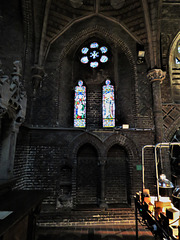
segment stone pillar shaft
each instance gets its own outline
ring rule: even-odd
[[[7,130],[4,134],[2,143],[1,158],[1,167],[0,171],[1,175],[1,179],[5,180],[10,179],[13,177],[14,158],[15,154],[16,144],[17,136],[19,129],[19,125],[20,124],[16,125],[16,122],[12,122],[12,125]]]
[[[100,165],[101,173],[101,195],[100,204],[100,208],[105,209],[109,208],[108,207],[108,206],[105,201],[105,161],[101,161]]]
[[[153,105],[153,111],[155,128],[156,136],[156,143],[159,143],[163,141],[163,121],[162,108],[161,89],[161,84],[164,79],[166,75],[167,74],[160,69],[153,69],[149,71],[147,75],[148,78],[152,84]]]

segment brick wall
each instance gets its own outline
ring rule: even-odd
[[[107,155],[98,151],[105,147],[109,148],[117,143],[125,149],[127,156],[127,171],[121,172],[122,166],[119,161],[111,160],[106,164],[105,171],[107,175],[106,184],[107,199],[109,203],[116,202],[126,202],[121,196],[119,186],[121,179],[126,178],[128,182],[128,189],[124,188],[123,193],[127,191],[129,201],[132,199],[135,192],[141,190],[142,184],[141,171],[137,170],[137,165],[141,165],[141,147],[154,141],[154,133],[150,131],[124,130],[117,130],[113,133],[104,131],[103,136],[101,130],[99,137],[97,132],[92,131],[93,135],[89,133],[83,133],[87,140],[82,139],[82,131],[50,129],[27,129],[27,134],[24,129],[23,136],[19,135],[17,145],[14,174],[18,179],[16,188],[43,190],[49,192],[49,197],[44,200],[44,205],[55,208],[57,195],[64,191],[70,191],[73,198],[74,204],[82,204],[89,203],[94,204],[98,201],[99,193],[100,168],[98,162],[98,158],[101,154],[105,159]],[[151,173],[154,172],[154,162],[152,153],[147,155],[146,166],[146,182],[147,186],[153,189],[155,176]],[[88,160],[88,154],[80,159],[77,158],[79,149],[89,142],[96,154]],[[96,147],[94,140],[92,142],[92,135],[100,145]],[[76,150],[77,139],[80,144]],[[108,139],[104,146],[104,139]],[[76,157],[70,155],[74,152]],[[68,169],[71,171],[63,171],[63,169]],[[26,134],[27,139],[23,139]],[[83,180],[83,186],[81,183]],[[78,191],[78,186],[80,187]]]
[[[96,156],[107,157],[107,152],[114,144],[118,144],[125,149],[128,156],[128,165],[127,176],[130,189],[129,196],[131,200],[135,192],[141,189],[141,171],[137,170],[137,166],[141,164],[141,148],[147,144],[154,144],[154,125],[153,120],[151,86],[146,77],[148,67],[146,63],[136,65],[137,54],[136,49],[136,41],[122,28],[113,23],[109,24],[104,20],[97,18],[85,20],[83,24],[78,24],[68,29],[61,37],[51,44],[45,65],[45,76],[42,83],[42,87],[34,97],[31,90],[32,86],[30,70],[34,63],[32,54],[36,63],[38,48],[36,44],[32,47],[32,24],[25,30],[26,49],[22,49],[23,41],[23,34],[19,11],[19,1],[11,1],[10,5],[3,1],[6,12],[2,11],[2,15],[7,15],[0,24],[4,27],[1,30],[3,42],[1,42],[2,61],[7,67],[6,75],[11,73],[11,65],[13,60],[22,59],[25,50],[25,66],[24,73],[26,90],[28,94],[28,101],[27,116],[25,124],[30,124],[31,128],[20,129],[17,144],[14,168],[14,174],[17,179],[16,189],[42,189],[51,193],[44,203],[55,206],[57,194],[62,188],[62,166],[67,165],[72,167],[72,184],[64,187],[64,191],[72,191],[72,195],[75,200],[76,194],[78,167],[77,159],[78,149],[86,143],[90,143],[98,150],[92,139],[92,134],[99,143],[99,151]],[[98,37],[110,46],[112,53],[111,64],[101,71],[99,76],[94,70],[84,71],[76,55],[77,49],[90,37]],[[130,124],[131,130],[123,130],[119,128],[106,131],[102,130],[101,107],[101,91],[102,83],[107,78],[111,78],[115,86],[116,104],[116,126],[120,127],[124,122]],[[168,55],[171,42],[179,30],[178,8],[174,5],[163,4],[161,34],[162,68],[168,72]],[[82,77],[88,88],[88,128],[84,130],[73,129],[73,119],[74,87],[77,80]],[[154,184],[154,161],[152,151],[146,151],[145,182],[152,193]],[[119,20],[124,20],[131,29],[132,33],[137,33],[145,44],[147,40],[144,25],[144,19],[141,12],[140,21],[142,29],[138,29],[137,21],[128,22],[127,14],[119,16]],[[162,84],[162,91],[163,111],[167,102],[171,105],[172,101],[169,74]],[[167,127],[166,137],[167,142],[179,125],[178,116]],[[118,177],[113,184],[112,193],[110,189],[111,184],[107,185],[109,189],[108,199],[117,200],[118,183]],[[80,194],[87,200],[93,189],[87,188]],[[97,165],[92,166],[88,161],[86,168],[92,172],[97,170]],[[36,30],[40,31],[42,15],[36,12],[39,21]],[[112,167],[109,162],[107,167],[108,179],[111,175]],[[94,182],[93,195],[89,201],[94,202],[96,188]],[[77,141],[82,144],[75,151],[75,147],[68,147],[75,145]],[[152,8],[151,19],[155,22],[156,16]],[[98,85],[88,84],[90,80],[97,80]],[[86,134],[86,141],[82,142],[81,135]],[[77,155],[73,158],[69,157],[73,151]],[[153,33],[157,31],[157,27],[153,25]],[[35,48],[35,53],[29,52]],[[114,166],[120,166],[114,161]],[[140,2],[137,9],[141,8]],[[133,16],[135,11],[128,16]],[[152,6],[154,1],[150,1]],[[131,3],[131,8],[135,7]]]

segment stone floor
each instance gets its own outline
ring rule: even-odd
[[[48,228],[44,231],[48,231],[48,233],[43,233],[44,229],[39,229],[38,236],[37,240],[76,240],[81,239],[86,240],[98,240],[102,239],[107,240],[122,240],[120,239],[129,240],[136,239],[147,240],[154,239],[154,238],[151,232],[147,229],[145,227],[139,226],[138,236],[136,236],[136,227],[133,225],[129,226],[119,225],[102,225],[96,226],[88,225],[90,226],[74,227],[61,227],[57,229],[53,228]]]

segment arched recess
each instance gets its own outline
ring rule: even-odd
[[[168,127],[164,133],[164,142],[171,142],[174,136],[176,131],[180,128],[180,116],[178,117],[177,117],[173,123]]]
[[[111,204],[116,205],[128,204],[129,202],[128,203],[129,191],[128,193],[129,188],[128,179],[129,181],[128,166],[128,158],[125,149],[118,144],[114,144],[109,150],[107,156],[107,162],[105,168],[105,176],[106,181],[105,188],[105,195],[106,203],[110,206]]]
[[[100,190],[100,176],[99,163],[102,156],[104,152],[104,147],[101,141],[96,137],[88,133],[84,133],[74,139],[73,139],[69,146],[69,160],[72,164],[73,168],[72,175],[72,183],[73,181],[72,189],[73,203],[74,207],[79,207],[85,205],[97,205],[99,200]]]
[[[178,32],[178,33],[175,37],[170,47],[169,56],[169,70],[171,86],[171,90],[172,98],[175,103],[180,103],[180,32]]]
[[[89,143],[87,143],[80,147],[80,148],[77,153],[77,158],[76,179],[76,206],[89,205],[96,205],[98,204],[98,200],[100,196],[100,179],[98,161],[98,157],[96,149]]]
[[[171,147],[169,148],[164,149],[163,154],[163,169],[166,176],[169,180],[173,180],[172,181],[176,186],[175,181],[176,183],[176,177],[173,171],[174,166],[172,166],[174,163],[173,153],[172,149],[177,149],[178,147],[176,146],[172,148]],[[179,131],[180,127],[180,116],[177,116],[177,117],[173,122],[168,128],[163,128],[165,129],[164,134],[164,142],[166,142],[168,143],[180,141],[180,138],[176,139],[176,133]],[[178,110],[177,112],[176,110],[176,116],[177,114]],[[177,163],[176,161],[175,165]],[[172,159],[171,157],[172,155]]]
[[[170,158],[171,162],[170,162],[171,164],[171,169],[172,179],[175,186],[180,185],[180,145],[175,145],[171,147],[170,153],[172,154],[170,154],[171,160]],[[171,138],[171,142],[173,142],[179,144],[180,144],[180,126],[176,131],[172,139]]]
[[[136,44],[134,40],[131,40],[130,47],[123,40],[123,35],[120,37],[109,30],[101,26],[94,25],[90,27],[87,27],[83,30],[79,31],[73,38],[69,40],[67,45],[63,49],[59,58],[59,92],[58,90],[59,98],[59,103],[63,102],[65,104],[59,104],[58,108],[59,114],[59,120],[60,126],[64,127],[68,127],[73,126],[73,116],[72,118],[73,110],[73,87],[75,86],[75,82],[82,77],[81,75],[82,71],[77,67],[77,59],[76,54],[80,46],[86,41],[90,38],[97,38],[104,41],[111,47],[112,51],[113,59],[112,58],[113,64],[116,62],[116,67],[111,68],[116,70],[112,73],[108,72],[104,70],[91,75],[91,79],[88,75],[88,80],[90,80],[104,81],[107,77],[113,80],[115,84],[116,96],[116,107],[117,111],[116,116],[116,125],[120,125],[125,122],[128,122],[133,127],[135,116],[137,111],[135,86],[137,85],[137,76],[136,65],[135,60],[133,56],[133,52],[135,49]],[[86,79],[82,79],[86,84],[87,77]],[[68,69],[68,71],[64,71],[64,69]],[[70,111],[66,111],[67,107]],[[67,114],[61,114],[65,112]],[[99,125],[95,126],[99,128]],[[98,89],[101,91],[101,88]]]
[[[168,179],[171,179],[174,185],[180,185],[180,146],[176,145],[175,146],[171,146],[171,147],[167,149],[166,154],[167,156],[164,164],[166,168],[166,175]],[[180,141],[180,117],[178,118],[177,118],[165,133],[165,141],[163,142],[172,142],[179,143]]]
[[[107,139],[104,143],[105,151],[105,155],[110,157],[109,161],[111,161],[111,156],[115,155],[114,168],[117,164],[117,171],[116,176],[117,178],[119,173],[119,181],[120,182],[116,181],[114,183],[115,188],[119,188],[120,194],[124,194],[125,193],[126,195],[122,197],[119,196],[115,201],[119,203],[120,204],[124,203],[131,204],[133,200],[134,193],[140,189],[141,187],[141,180],[136,181],[135,179],[141,179],[141,171],[138,176],[138,172],[134,173],[133,169],[135,168],[136,164],[141,164],[141,159],[140,154],[137,149],[136,145],[132,140],[125,136],[123,135],[118,134],[114,135],[113,135]],[[125,179],[124,183],[126,184],[126,190],[123,185],[123,188],[121,188],[117,185],[122,183],[123,179],[124,177]],[[122,163],[124,170],[123,168],[121,173],[120,167]],[[110,185],[108,184],[108,188],[110,188]],[[135,176],[136,173],[136,178]]]

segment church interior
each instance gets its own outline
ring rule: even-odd
[[[180,233],[179,220],[167,237],[154,237],[155,228],[151,229],[140,224],[137,231],[137,217],[134,213],[137,206],[134,196],[142,198],[146,207],[149,195],[156,196],[157,193],[170,199],[178,214],[180,209],[180,137],[180,0],[4,0],[0,0],[0,7],[0,165],[0,240],[78,240],[179,239]],[[165,174],[173,185],[166,192],[157,180],[160,174]]]

